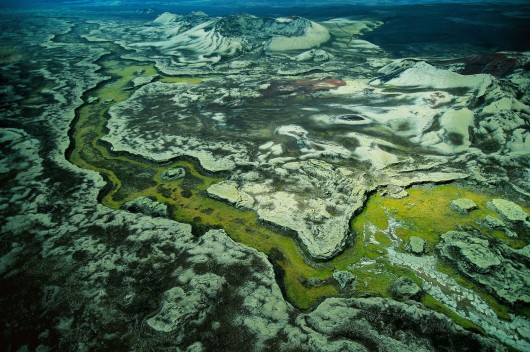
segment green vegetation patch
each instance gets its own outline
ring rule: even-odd
[[[362,212],[353,219],[351,226],[356,239],[354,246],[355,250],[355,262],[373,263],[371,265],[361,266],[355,265],[354,273],[364,280],[367,293],[385,295],[393,277],[400,275],[414,279],[415,274],[411,270],[391,265],[385,255],[385,248],[391,247],[398,252],[406,252],[405,245],[413,235],[426,240],[430,254],[434,252],[441,235],[448,231],[460,229],[478,232],[490,238],[502,241],[514,248],[521,248],[529,244],[528,238],[523,235],[514,238],[508,236],[505,229],[488,229],[478,224],[488,215],[500,219],[500,217],[486,205],[492,199],[501,197],[469,190],[453,184],[446,185],[421,185],[408,189],[409,196],[402,199],[386,198],[377,193],[371,196]],[[488,293],[480,286],[470,281],[446,262],[438,260],[436,270],[448,275],[460,285],[477,293],[501,319],[510,320],[510,309]],[[426,296],[423,303],[447,315],[464,327],[475,328],[474,324],[456,314],[430,296]],[[479,207],[467,213],[461,213],[451,207],[451,201],[463,198],[469,198]],[[359,293],[364,289],[360,286]]]
[[[370,223],[381,229],[387,229],[389,217],[398,221],[400,225],[396,229],[396,233],[405,244],[413,235],[423,238],[432,250],[439,241],[441,235],[448,231],[460,228],[472,228],[480,231],[485,236],[502,240],[514,248],[521,248],[528,244],[528,239],[522,238],[511,238],[503,230],[489,230],[479,226],[478,222],[488,215],[500,219],[498,215],[487,207],[487,203],[496,197],[484,193],[480,193],[465,189],[455,185],[440,185],[436,186],[422,185],[408,189],[409,196],[402,199],[395,199],[384,197],[378,194],[371,197],[366,205],[366,210],[354,219],[352,223],[352,228],[355,233],[363,234],[365,224]],[[451,207],[451,201],[461,198],[468,198],[475,202],[479,208],[466,214],[462,214]]]

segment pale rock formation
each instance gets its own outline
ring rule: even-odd
[[[521,253],[504,244],[493,241],[463,232],[451,231],[442,235],[441,240],[437,247],[442,257],[457,267],[464,275],[480,284],[491,294],[511,304],[530,303],[530,293],[528,289],[530,285],[530,270],[522,263],[528,260],[528,257],[522,257]]]
[[[474,203],[471,199],[465,198],[462,198],[451,201],[450,206],[455,210],[463,214],[467,214],[473,210],[478,209],[478,207],[475,202]]]
[[[511,201],[506,200],[502,199],[494,199],[487,204],[495,211],[504,219],[510,223],[516,223],[525,222],[528,218],[528,214],[518,205]]]
[[[427,252],[427,245],[425,241],[421,238],[416,236],[412,236],[407,243],[405,247],[407,251],[413,254],[417,255],[421,255]]]

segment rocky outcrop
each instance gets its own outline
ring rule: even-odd
[[[242,100],[259,97],[259,93],[255,90],[247,88],[237,89],[229,89],[207,85],[170,84],[159,82],[152,82],[137,89],[128,100],[114,105],[108,110],[111,117],[108,124],[109,133],[103,138],[113,145],[113,150],[125,151],[134,154],[139,154],[157,161],[166,161],[177,156],[184,155],[198,159],[202,167],[210,171],[220,171],[233,170],[237,164],[248,163],[248,148],[242,143],[228,140],[225,135],[208,138],[199,137],[200,127],[203,125],[195,111],[197,104],[209,106],[201,114],[201,118],[210,118],[212,124],[222,130],[224,114],[219,108],[230,104],[235,100]],[[151,108],[154,104],[159,107],[155,114]],[[154,118],[145,119],[146,115]]]
[[[513,202],[507,200],[501,199],[494,199],[488,203],[488,206],[498,213],[503,219],[512,224],[525,222],[528,218],[528,214],[518,205]]]
[[[233,205],[240,207],[246,208],[250,208],[254,204],[254,200],[251,196],[244,192],[240,192],[238,188],[237,183],[230,181],[225,181],[211,185],[207,190],[208,194],[212,197],[218,199],[224,200]]]
[[[462,199],[457,199],[450,202],[451,208],[452,208],[460,213],[465,214],[466,214],[478,208],[478,207],[475,202],[474,203],[471,199],[465,198],[460,198]]]
[[[510,304],[530,303],[530,271],[527,265],[529,258],[524,256],[518,251],[504,244],[464,232],[451,231],[441,235],[441,240],[437,247],[441,257],[448,261],[467,277],[481,285],[493,295]]]
[[[140,213],[151,216],[156,217],[169,217],[169,210],[167,205],[156,201],[148,197],[139,197],[135,199],[127,202],[122,205],[122,209],[135,213]]]
[[[313,312],[299,316],[296,321],[300,328],[286,330],[288,338],[280,350],[287,351],[297,350],[300,346],[307,346],[307,351],[395,351],[399,352],[418,351],[505,351],[504,347],[490,339],[478,336],[456,325],[445,316],[427,309],[420,304],[410,305],[382,298],[342,299],[331,298],[326,300],[316,308]],[[395,334],[388,334],[389,331],[400,331]]]
[[[130,89],[136,89],[144,85],[153,82],[157,77],[158,79],[158,75],[155,75],[151,76],[143,76],[135,77],[132,81],[132,88]]]
[[[408,193],[403,187],[397,186],[390,184],[381,192],[381,195],[387,197],[395,199],[402,199],[408,196]]]
[[[341,290],[350,291],[355,289],[356,282],[356,278],[351,272],[347,271],[334,271],[332,274],[333,279],[337,282]]]
[[[406,250],[411,253],[417,255],[421,255],[427,252],[427,244],[425,240],[421,238],[416,236],[412,236],[407,243],[405,247]]]
[[[337,168],[325,161],[312,159],[308,160],[294,161],[287,160],[278,160],[274,170],[275,178],[280,179],[284,186],[277,190],[270,180],[261,178],[259,174],[255,175],[256,179],[249,180],[243,175],[232,178],[238,180],[240,191],[253,198],[255,202],[252,206],[257,212],[260,219],[277,224],[285,228],[296,232],[301,243],[311,257],[318,260],[330,259],[343,249],[350,232],[349,222],[354,212],[362,206],[369,186],[364,178],[353,178],[351,172],[345,168]],[[296,134],[300,130],[292,128],[288,130],[299,139],[300,143],[304,143],[304,135]]]
[[[492,230],[501,229],[505,227],[505,223],[501,220],[497,218],[490,215],[488,215],[484,217],[484,218],[477,221],[480,225],[488,229]]]
[[[184,288],[180,287],[174,287],[164,292],[160,309],[157,314],[146,320],[147,325],[158,332],[167,333],[174,333],[182,339],[185,335],[188,325],[200,325],[212,310],[214,301],[219,299],[219,295],[226,282],[223,278],[214,274],[209,273],[202,275],[196,275],[189,280]],[[189,273],[184,274],[189,276]]]
[[[161,179],[164,181],[172,181],[177,180],[182,178],[186,176],[186,171],[184,168],[180,167],[175,167],[164,171],[161,175]]]
[[[333,55],[321,49],[312,49],[308,51],[306,51],[298,55],[293,58],[295,61],[305,61],[322,62],[330,60],[333,56]]]
[[[460,268],[466,268],[466,272],[472,273],[477,272],[481,274],[488,273],[501,266],[501,261],[498,255],[489,248],[489,241],[486,239],[477,237],[464,232],[451,231],[441,236],[442,241],[438,248],[443,256],[447,258],[451,258],[451,252],[461,257],[462,264],[459,265]]]
[[[389,292],[391,293],[392,297],[398,300],[403,300],[418,299],[421,293],[421,289],[412,279],[405,277],[400,277],[392,283],[392,284],[389,288]]]

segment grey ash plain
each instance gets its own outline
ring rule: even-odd
[[[404,188],[415,184],[442,183],[465,179],[471,184],[506,190],[506,198],[528,207],[530,190],[530,72],[530,53],[517,50],[484,58],[496,61],[494,66],[460,59],[492,52],[477,43],[433,45],[432,56],[408,47],[398,59],[394,51],[368,41],[362,34],[385,26],[383,18],[335,16],[311,20],[296,17],[212,16],[202,13],[175,15],[158,9],[124,10],[108,7],[106,13],[84,7],[79,10],[3,10],[0,16],[0,76],[0,183],[0,347],[7,351],[103,350],[116,351],[497,351],[530,349],[530,322],[520,315],[504,327],[485,328],[485,332],[466,330],[413,299],[420,289],[404,278],[390,288],[396,299],[376,297],[328,298],[305,312],[295,308],[285,298],[267,255],[231,240],[221,228],[196,235],[191,225],[156,216],[169,210],[140,197],[128,207],[150,209],[143,213],[109,209],[97,201],[105,181],[98,173],[79,168],[66,160],[65,153],[71,142],[68,134],[77,108],[91,100],[84,94],[109,78],[101,74],[98,62],[109,50],[93,43],[113,42],[128,51],[123,57],[134,62],[153,62],[163,75],[206,77],[207,85],[170,85],[157,79],[135,80],[131,97],[111,107],[105,140],[114,151],[139,155],[161,162],[181,155],[198,161],[204,169],[228,175],[224,181],[207,189],[210,196],[255,212],[264,220],[295,232],[307,256],[318,261],[332,258],[348,246],[350,218],[361,210],[369,194],[379,190],[405,198]],[[502,243],[479,239],[464,230],[445,233],[436,248],[425,249],[412,238],[410,254],[395,254],[394,265],[429,267],[423,252],[435,251],[468,277],[512,304],[527,306],[530,302],[528,246],[517,251]],[[528,214],[502,199],[490,205],[503,219],[484,219],[484,226],[501,227],[515,223],[519,236],[528,236]],[[355,282],[347,273],[335,272],[341,286],[354,288]],[[504,15],[519,18],[528,12],[503,7]],[[163,176],[176,179],[184,176],[178,168]],[[464,213],[474,207],[457,203]],[[508,278],[516,283],[506,289]]]

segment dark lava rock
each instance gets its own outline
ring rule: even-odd
[[[331,298],[324,301],[312,312],[303,317],[307,328],[327,336],[332,336],[333,340],[328,340],[328,346],[323,346],[319,349],[306,349],[312,351],[391,351],[395,352],[428,351],[507,351],[504,347],[490,338],[480,336],[457,325],[444,315],[425,308],[419,303],[415,304],[403,303],[392,299],[374,298],[345,299]],[[332,344],[337,341],[344,341],[353,336],[352,343],[341,348],[333,348]],[[286,350],[293,351],[307,350],[300,349],[301,343]],[[388,332],[393,332],[391,338]]]
[[[485,54],[469,58],[464,62],[465,66],[460,73],[465,75],[469,75],[483,73],[490,74],[497,77],[503,77],[511,73],[516,68],[518,63],[516,59],[510,58],[503,54],[498,53],[494,54]]]

